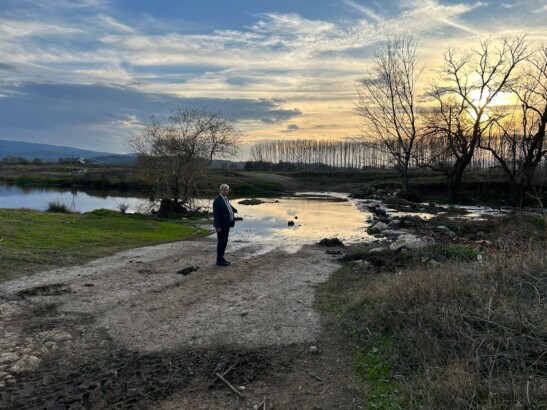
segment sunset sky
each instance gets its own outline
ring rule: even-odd
[[[359,121],[353,110],[356,98],[355,83],[370,66],[374,51],[391,36],[413,33],[420,42],[419,53],[429,79],[442,63],[442,53],[448,46],[467,47],[477,46],[479,40],[526,33],[532,42],[547,42],[547,0],[506,1],[400,0],[238,0],[0,0],[0,139],[43,143],[119,153],[128,152],[127,137],[153,115],[164,117],[177,107],[206,107],[234,120],[245,133],[242,153],[257,140],[309,138],[340,139],[359,135]]]

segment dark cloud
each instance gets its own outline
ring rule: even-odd
[[[67,138],[72,138],[71,143],[91,149],[93,140],[102,145],[93,148],[106,150],[113,139],[125,138],[131,132],[131,125],[148,121],[153,115],[160,118],[168,116],[175,108],[204,108],[219,112],[233,121],[258,121],[266,123],[279,123],[300,115],[301,111],[297,109],[284,109],[282,101],[267,99],[254,100],[244,99],[186,98],[165,94],[144,92],[132,87],[107,84],[84,85],[80,84],[34,83],[24,83],[19,85],[3,86],[1,90],[0,107],[0,139],[14,139],[23,138],[28,141],[35,137],[41,139],[31,142],[43,142],[44,137],[50,137],[47,142],[65,144]]]
[[[296,124],[289,124],[286,129],[281,131],[281,132],[286,133],[290,133],[296,131],[300,129]]]
[[[17,70],[16,66],[4,63],[0,63],[0,70],[11,71],[17,71]]]

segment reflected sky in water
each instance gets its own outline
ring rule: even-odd
[[[276,248],[292,252],[297,251],[302,245],[316,243],[324,238],[337,238],[347,244],[372,239],[366,232],[368,212],[360,211],[354,202],[347,199],[347,194],[331,193],[307,193],[292,197],[287,197],[276,199],[262,199],[266,202],[259,205],[245,205],[237,203],[244,199],[231,199],[231,203],[239,210],[237,216],[242,218],[230,232],[230,245],[232,249],[256,244],[257,252],[264,253]],[[14,186],[0,186],[0,208],[26,208],[40,210],[46,210],[50,202],[60,202],[74,211],[84,213],[100,208],[118,210],[121,203],[128,205],[127,213],[138,212],[147,213],[150,209],[149,200],[132,197],[108,196],[95,196],[79,191],[74,192],[50,189],[24,189]],[[197,205],[210,209],[212,200],[198,200]],[[294,226],[288,226],[288,221],[294,221]]]
[[[47,209],[50,202],[57,202],[66,205],[71,211],[83,213],[102,208],[105,209],[118,210],[120,205],[124,204],[128,206],[127,213],[146,212],[149,210],[149,201],[145,199],[130,197],[114,196],[106,195],[102,196],[96,195],[91,195],[81,191],[72,191],[49,189],[36,189],[38,188],[26,189],[11,185],[0,185],[0,208],[25,208],[38,210],[42,211]]]
[[[258,244],[263,251],[267,251],[273,248],[282,248],[288,251],[296,251],[304,244],[316,243],[325,238],[337,238],[347,244],[372,239],[366,232],[368,225],[366,221],[366,214],[359,210],[354,202],[349,200],[335,201],[326,197],[311,197],[307,194],[296,197],[280,198],[276,200],[269,200],[259,205],[247,205],[239,204],[240,200],[231,200],[232,204],[239,210],[237,216],[244,218],[230,231],[230,241],[243,244]],[[347,199],[347,195],[338,194],[332,194],[339,198]],[[288,226],[288,221],[293,221],[295,226]]]

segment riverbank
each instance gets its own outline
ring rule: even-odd
[[[175,409],[200,405],[206,408],[285,408],[446,408],[488,407],[497,408],[537,407],[546,400],[546,373],[542,355],[547,345],[545,300],[547,231],[544,215],[518,212],[504,217],[464,220],[458,212],[426,220],[407,214],[409,204],[398,201],[389,204],[400,212],[388,212],[377,200],[365,204],[375,216],[371,223],[376,240],[347,247],[308,246],[293,254],[258,249],[259,244],[229,243],[231,266],[225,269],[214,265],[215,239],[205,238],[134,249],[74,266],[0,283],[0,389],[4,407],[53,407],[62,405],[129,408],[137,404],[145,408]],[[141,224],[153,219],[139,216]],[[405,243],[392,247],[405,235]]]
[[[368,391],[365,407],[419,409],[428,408],[524,408],[539,409],[547,400],[547,370],[544,359],[547,346],[547,311],[545,301],[547,294],[547,222],[545,215],[521,213],[467,220],[458,215],[434,217],[426,221],[416,217],[399,217],[379,212],[372,229],[378,238],[377,242],[351,247],[340,260],[347,262],[319,290],[320,308],[337,318],[356,345],[353,367]]]

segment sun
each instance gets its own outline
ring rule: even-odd
[[[482,120],[487,120],[489,116],[489,107],[507,107],[514,106],[515,102],[515,97],[513,93],[507,92],[498,92],[492,99],[489,103],[488,103],[488,99],[491,95],[491,91],[487,89],[483,90],[482,96],[480,89],[473,89],[469,94],[469,98],[473,105],[474,106],[480,109],[486,107],[483,112],[481,116]],[[474,120],[476,120],[477,116],[475,112],[472,108],[469,108],[468,111],[470,117]],[[487,102],[488,106],[486,108]]]
[[[469,92],[469,97],[473,104],[474,105],[480,108],[484,107],[487,103],[488,98],[491,96],[492,91],[488,89],[484,89],[481,96],[481,89],[474,89]],[[510,92],[498,92],[493,98],[491,102],[487,105],[492,106],[497,106],[514,105],[514,95]]]

